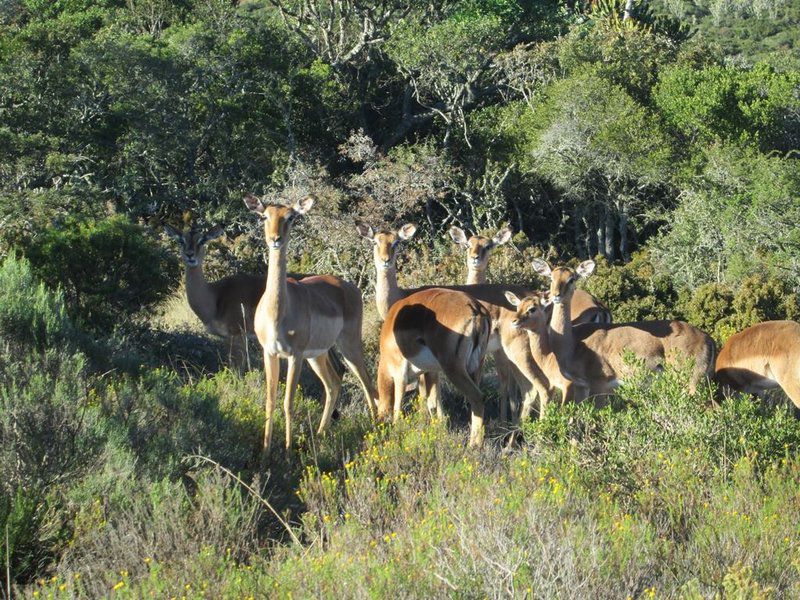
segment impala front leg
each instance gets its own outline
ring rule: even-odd
[[[298,383],[302,362],[302,357],[293,356],[287,359],[287,373],[285,387],[284,409],[285,421],[285,446],[288,451],[291,447],[292,431],[292,415],[294,394]]]
[[[272,434],[273,422],[273,415],[277,394],[277,390],[279,375],[279,359],[277,355],[271,355],[264,351],[264,364],[266,387],[266,391],[265,410],[266,414],[264,438],[262,449],[264,453],[268,452],[270,447]]]

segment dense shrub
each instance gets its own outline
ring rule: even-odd
[[[150,306],[165,296],[178,278],[176,260],[169,260],[163,249],[145,236],[143,229],[122,217],[117,216],[97,221],[85,222],[68,222],[58,227],[46,229],[29,241],[25,253],[39,276],[52,287],[61,286],[75,315],[85,324],[93,328],[109,329],[115,324],[125,320],[139,309]]]
[[[5,348],[0,350],[11,354],[33,348],[40,350],[70,341],[75,331],[66,314],[64,299],[61,293],[48,290],[41,281],[35,278],[27,260],[11,255],[0,262],[0,339]]]
[[[670,280],[656,272],[646,252],[634,254],[630,262],[623,265],[612,265],[600,257],[596,258],[597,266],[595,273],[587,280],[585,288],[610,308],[614,321],[623,322],[681,317],[677,303],[678,295]]]

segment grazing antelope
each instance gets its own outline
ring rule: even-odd
[[[245,368],[247,335],[254,333],[253,321],[256,307],[265,289],[266,277],[242,273],[225,277],[213,283],[206,280],[203,269],[207,243],[222,236],[225,232],[219,226],[204,232],[192,227],[182,232],[164,223],[165,233],[178,242],[185,267],[185,286],[188,303],[192,310],[202,322],[208,332],[227,339],[229,347],[229,356],[233,364],[239,369]]]
[[[490,256],[495,248],[508,242],[512,236],[512,231],[507,227],[499,230],[495,236],[491,238],[479,235],[474,235],[468,238],[463,230],[456,226],[452,226],[449,231],[450,236],[455,243],[467,251],[467,285],[483,283],[487,283],[487,269]]]
[[[800,408],[800,324],[793,321],[767,321],[752,326],[730,337],[723,346],[717,358],[714,376],[722,387],[760,396],[766,391],[780,387],[792,401],[796,408]]]
[[[565,378],[566,395],[582,399],[588,396],[611,393],[631,370],[622,357],[626,349],[642,360],[650,370],[660,370],[664,363],[682,358],[694,360],[694,369],[690,383],[690,392],[694,393],[697,385],[703,377],[710,377],[713,371],[715,344],[708,334],[685,322],[674,320],[650,321],[616,324],[594,323],[574,326],[567,317],[578,277],[587,277],[594,271],[595,263],[589,260],[583,262],[574,270],[565,266],[552,269],[544,260],[536,259],[532,264],[538,273],[551,279],[550,293],[553,309],[548,333],[550,346]]]
[[[380,355],[378,371],[378,416],[385,419],[392,409],[395,422],[399,418],[405,386],[410,377],[428,374],[426,381],[430,384],[438,381],[439,374],[444,374],[469,401],[471,410],[470,446],[482,445],[484,434],[484,403],[478,383],[492,325],[490,315],[483,305],[463,292],[439,288],[432,288],[410,294],[392,305],[381,328],[380,339]],[[437,412],[441,415],[441,404],[436,396]]]
[[[255,332],[263,348],[266,385],[266,419],[263,449],[269,450],[272,431],[272,416],[276,401],[280,358],[286,358],[288,364],[285,388],[284,410],[286,423],[286,449],[291,448],[292,428],[292,405],[302,363],[305,359],[322,382],[326,393],[324,409],[318,431],[322,432],[328,427],[341,387],[341,377],[332,366],[328,352],[334,345],[340,350],[346,365],[357,377],[362,387],[370,413],[374,418],[376,393],[366,371],[361,338],[362,328],[363,304],[360,290],[353,284],[331,275],[313,276],[297,281],[286,277],[287,254],[290,231],[296,218],[307,213],[314,204],[313,197],[306,197],[290,207],[276,204],[265,205],[254,195],[246,194],[245,205],[262,219],[269,253],[269,264],[266,288],[256,308],[254,323]]]

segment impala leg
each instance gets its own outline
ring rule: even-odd
[[[797,409],[800,409],[800,382],[798,382],[796,377],[790,377],[783,377],[779,382],[780,386],[792,402]]]
[[[314,372],[322,382],[325,389],[325,402],[319,427],[316,433],[321,433],[329,427],[334,410],[337,402],[341,387],[341,378],[331,362],[327,353],[317,357],[308,359],[308,362]]]
[[[368,374],[366,367],[360,340],[358,342],[345,344],[340,345],[345,364],[348,368],[357,378],[362,388],[371,418],[375,420],[377,416],[377,393]]]
[[[302,365],[302,358],[294,356],[287,359],[287,371],[285,387],[284,409],[285,421],[285,446],[287,450],[291,448],[292,442],[292,419],[293,403],[295,392],[297,386]]]
[[[277,394],[277,390],[279,375],[279,360],[278,356],[268,354],[264,351],[264,364],[266,387],[265,411],[266,413],[264,438],[262,450],[266,452],[270,449],[273,425],[273,415]]]
[[[437,418],[441,419],[445,418],[441,401],[440,390],[439,374],[431,372],[425,374],[425,397],[428,414],[431,418],[435,414]]]
[[[498,351],[494,353],[495,368],[498,380],[499,388],[499,420],[503,422],[509,422],[509,407],[512,401],[512,395],[515,394],[515,387],[511,372],[511,363],[503,351]]]
[[[471,424],[469,446],[473,447],[482,445],[484,440],[484,414],[485,406],[482,395],[480,390],[472,378],[471,378],[461,365],[457,365],[445,370],[448,377],[456,388],[466,397],[470,404],[471,410]]]
[[[405,391],[405,378],[395,376],[394,381],[394,395],[393,418],[393,422],[397,422],[402,416],[402,403]]]
[[[247,337],[243,334],[235,334],[230,337],[229,356],[229,360],[232,367],[240,374],[244,373],[248,367],[247,360]]]

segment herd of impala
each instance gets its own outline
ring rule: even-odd
[[[486,270],[492,249],[511,240],[511,230],[503,229],[492,238],[468,236],[456,226],[449,231],[453,241],[467,250],[467,284],[402,288],[397,283],[396,259],[400,245],[414,235],[417,227],[408,223],[395,231],[377,230],[359,223],[357,232],[373,244],[376,274],[375,297],[382,323],[379,346],[380,353],[376,389],[367,372],[362,343],[363,298],[359,287],[333,275],[287,276],[287,249],[293,222],[311,209],[315,199],[309,196],[291,206],[266,203],[250,193],[244,199],[246,206],[262,220],[269,254],[267,277],[239,274],[209,283],[202,274],[206,243],[223,235],[219,227],[203,233],[191,227],[183,232],[165,225],[166,233],[178,241],[186,268],[186,292],[190,306],[210,332],[228,339],[234,360],[243,360],[247,335],[255,333],[262,347],[266,382],[266,419],[263,447],[266,452],[270,447],[281,357],[287,360],[284,403],[286,447],[291,448],[293,400],[303,361],[307,361],[324,385],[325,399],[319,433],[329,426],[343,378],[334,365],[331,349],[335,346],[362,387],[369,412],[375,418],[400,417],[403,396],[411,379],[419,379],[419,392],[431,413],[443,416],[439,387],[442,373],[468,401],[471,409],[470,446],[483,444],[484,399],[478,384],[487,352],[493,356],[500,392],[500,419],[527,420],[538,398],[540,416],[556,388],[564,399],[576,401],[612,392],[632,369],[625,355],[631,353],[650,370],[660,370],[666,362],[689,361],[694,365],[690,385],[691,393],[702,379],[715,378],[722,388],[757,394],[779,386],[800,409],[800,383],[797,352],[800,347],[800,324],[785,320],[759,323],[731,337],[717,357],[712,338],[691,324],[676,320],[612,323],[609,310],[575,283],[593,273],[596,263],[587,259],[576,268],[550,266],[540,258],[533,261],[533,270],[550,280],[549,291],[539,291],[523,285],[486,284]]]

